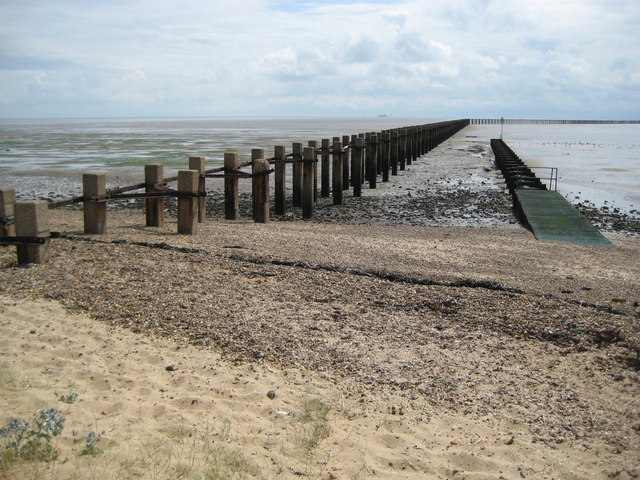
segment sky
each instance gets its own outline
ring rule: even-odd
[[[0,118],[232,116],[352,116],[385,115],[430,118],[500,118],[601,119],[640,120],[640,0],[301,0],[0,0]]]

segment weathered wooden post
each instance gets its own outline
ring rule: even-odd
[[[22,265],[30,263],[45,263],[50,257],[50,238],[48,208],[48,201],[39,200],[37,201],[23,201],[15,203],[15,229],[18,237],[38,237],[43,239],[41,243],[17,245],[17,250],[18,264]]]
[[[381,156],[382,182],[389,182],[389,176],[390,160],[389,156],[390,152],[391,136],[390,132],[387,131],[382,134]]]
[[[406,164],[407,166],[411,165],[413,157],[413,148],[412,144],[413,140],[413,133],[412,135],[413,128],[410,127],[405,130],[406,137],[405,139],[406,147],[406,151],[405,155],[406,159]]]
[[[372,171],[371,167],[372,165],[372,158],[371,131],[364,134],[365,143],[363,155],[364,169],[364,181],[369,181]],[[375,169],[373,173],[375,176]]]
[[[332,166],[333,170],[332,175],[332,187],[333,205],[341,205],[343,200],[343,177],[342,173],[345,154],[342,153],[342,143],[339,141],[334,141],[332,146],[333,154]]]
[[[404,171],[406,167],[406,129],[402,127],[399,131],[398,144],[398,148],[399,170]]]
[[[258,215],[257,211],[258,207],[258,197],[257,190],[259,187],[257,180],[256,182],[255,162],[256,160],[265,159],[264,150],[259,148],[253,148],[251,151],[251,159],[252,163],[251,167],[253,176],[252,179],[252,217],[255,221]]]
[[[321,148],[322,148],[321,161],[321,197],[325,198],[330,196],[330,156],[329,152],[330,144],[330,139],[322,139]]]
[[[377,188],[377,169],[378,147],[378,137],[376,134],[372,134],[369,141],[370,143],[370,155],[369,162],[370,160],[369,181],[369,188],[373,189]]]
[[[145,208],[146,226],[153,227],[160,227],[164,226],[164,207],[165,203],[164,198],[147,198],[145,201]],[[163,182],[163,165],[157,164],[149,164],[144,166],[145,182],[145,193],[151,193],[159,191],[155,186],[157,184]]]
[[[315,152],[315,147],[305,147],[303,153],[303,178],[302,201],[302,215],[304,219],[309,219],[313,217],[314,201],[314,171],[316,167]]]
[[[104,234],[106,231],[106,215],[107,203],[105,199],[101,199],[95,198],[106,195],[106,173],[88,173],[83,175],[83,190],[84,232],[88,234]]]
[[[225,187],[225,219],[230,220],[236,220],[239,216],[239,206],[238,185],[237,168],[239,164],[237,152],[226,152],[224,155],[224,163],[225,179],[224,183]]]
[[[252,160],[252,201],[253,219],[255,223],[267,223],[269,220],[269,172],[270,166],[269,161],[263,158],[256,158]],[[264,157],[262,149],[253,149],[252,156]]]
[[[317,177],[318,179],[317,168],[317,158],[316,154],[317,148],[317,141],[311,140],[308,142],[308,146],[314,148],[314,153],[313,176],[313,196],[314,202],[317,202],[318,196],[318,184]]]
[[[398,145],[399,133],[397,129],[396,129],[391,132],[390,156],[391,170],[391,175],[398,175]]]
[[[178,191],[182,196],[178,196],[178,217],[177,221],[179,234],[196,234],[199,228],[198,219],[198,197],[197,197],[199,182],[199,172],[196,170],[180,170],[178,173]]]
[[[362,139],[363,143],[362,144],[362,149],[361,168],[360,185],[364,184],[366,180],[365,176],[366,158],[366,137],[365,133],[361,133],[357,136]]]
[[[343,174],[342,186],[343,190],[348,190],[350,185],[350,157],[352,152],[348,148],[342,157],[342,176]],[[342,146],[346,149],[350,144],[350,135],[342,135]]]
[[[204,223],[206,216],[206,179],[204,175],[205,173],[205,156],[189,156],[189,169],[199,171],[198,192],[199,195],[198,200],[198,223]]]
[[[2,188],[0,191],[0,236],[15,236],[15,209],[16,197],[15,190],[10,188]]]
[[[382,175],[382,149],[381,144],[382,140],[383,132],[378,132],[373,134],[377,135],[378,140],[378,144],[376,150],[376,162],[375,160],[376,167],[376,171],[378,175]]]
[[[275,215],[283,215],[285,212],[286,181],[285,146],[275,146],[274,150],[275,178],[275,187],[274,210]]]
[[[292,146],[293,148],[292,184],[292,202],[294,207],[301,207],[302,203],[302,192],[303,170],[302,161],[303,147],[302,143],[294,142]]]
[[[350,155],[350,182],[349,184],[352,188],[355,184],[354,176],[355,160],[355,145],[356,141],[359,137],[355,134],[352,134],[349,143],[350,147],[349,151]]]
[[[352,175],[353,183],[353,197],[361,197],[361,185],[363,157],[363,138],[357,137],[352,141],[353,153],[352,151],[353,167]]]

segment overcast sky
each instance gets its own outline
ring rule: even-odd
[[[487,117],[640,119],[640,0],[329,0],[325,1],[267,0],[0,0],[0,117],[171,116],[344,116],[388,114],[395,116],[444,117]]]

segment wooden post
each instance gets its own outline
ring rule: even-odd
[[[225,173],[230,176],[225,178],[224,184],[225,186],[225,219],[230,220],[237,220],[239,216],[238,176],[233,176],[236,172],[235,170],[238,166],[238,152],[226,152],[224,155],[224,165]]]
[[[343,200],[343,177],[342,173],[345,154],[342,153],[342,143],[339,141],[334,141],[332,149],[333,153],[332,170],[333,168],[332,177],[333,182],[332,185],[333,205],[341,205]]]
[[[258,182],[256,182],[256,177],[252,177],[252,217],[254,220],[260,215],[257,213],[258,205],[258,194],[256,190],[259,188]],[[251,150],[252,170],[252,174],[255,174],[255,161],[261,159],[265,159],[264,150],[259,148],[254,148]]]
[[[145,201],[145,208],[146,226],[153,227],[160,227],[164,226],[164,207],[165,203],[164,198],[147,198]],[[163,165],[157,164],[149,164],[144,166],[145,180],[145,192],[148,193],[159,191],[155,187],[156,184],[163,182]]]
[[[16,199],[15,190],[10,188],[2,188],[0,191],[0,236],[15,236],[15,207]]]
[[[381,145],[383,134],[383,132],[378,132],[373,135],[377,135],[378,143],[376,150],[376,161],[375,161],[377,173],[379,175],[383,174],[382,173],[382,149]]]
[[[365,142],[365,146],[363,154],[364,170],[364,181],[369,181],[371,173],[371,161],[372,157],[371,140],[372,133],[368,132],[364,134]],[[375,176],[375,170],[374,173]]]
[[[317,202],[318,196],[318,188],[317,159],[317,154],[316,156],[317,148],[317,141],[311,140],[308,142],[308,146],[314,148],[314,161],[313,168],[314,166],[313,175],[313,196],[314,202]]]
[[[294,161],[292,169],[292,186],[293,190],[292,195],[292,202],[294,207],[302,207],[302,190],[303,172],[302,159],[303,147],[302,143],[294,142],[293,145],[293,159]]]
[[[315,147],[305,147],[303,153],[303,178],[302,201],[302,215],[304,219],[309,219],[313,217],[314,203],[314,171],[316,167]]]
[[[269,177],[268,173],[270,166],[269,161],[263,158],[257,158],[252,160],[252,200],[253,220],[257,223],[268,223],[269,219]]]
[[[356,139],[359,139],[358,135],[352,134],[349,145],[351,146],[349,150],[350,154],[350,170],[351,168],[350,177],[350,186],[353,187],[356,182],[354,179],[355,157],[355,149]]]
[[[106,212],[107,204],[106,200],[92,200],[92,197],[96,197],[106,195],[106,173],[88,173],[83,175],[83,197],[85,198],[83,202],[84,218],[84,232],[88,234],[104,234],[106,231]]]
[[[370,164],[369,177],[369,188],[374,189],[377,187],[377,168],[378,146],[378,136],[373,133],[370,137],[370,146],[369,148],[370,152],[370,156],[369,160]]]
[[[366,138],[365,133],[361,133],[357,136],[362,139],[362,153],[360,171],[361,171],[360,180],[360,185],[364,184],[366,180],[365,176],[366,156],[366,142],[365,144]]]
[[[397,129],[392,131],[391,136],[390,152],[391,174],[394,175],[398,175],[398,142],[399,134]]]
[[[328,139],[322,139],[321,148],[322,148],[321,163],[321,198],[329,197],[330,193],[330,154],[329,156],[330,140]]]
[[[274,152],[275,162],[275,196],[274,213],[277,215],[283,215],[285,212],[286,180],[285,146],[275,146]]]
[[[411,165],[413,160],[413,127],[405,128],[406,136],[406,165]]]
[[[40,201],[24,201],[15,203],[15,224],[17,236],[41,237],[45,238],[44,243],[40,244],[17,245],[17,250],[18,264],[22,265],[30,263],[45,263],[50,257],[50,238],[48,210],[48,201],[38,200]]]
[[[343,176],[342,185],[343,190],[348,190],[350,185],[350,157],[352,152],[348,149],[344,154],[341,158],[342,158],[342,172]],[[342,135],[342,144],[343,148],[347,148],[350,144],[350,137],[347,135]]]
[[[189,159],[189,169],[199,171],[198,192],[201,196],[198,199],[198,222],[203,223],[206,218],[206,178],[204,177],[205,169],[205,156],[191,156]]]
[[[402,128],[399,132],[398,148],[399,170],[404,171],[406,167],[406,129]]]
[[[383,133],[382,139],[381,158],[382,180],[384,182],[389,182],[390,154],[390,150],[391,138],[390,133],[387,131]]]
[[[178,173],[178,192],[184,194],[193,194],[193,196],[178,197],[178,234],[196,234],[199,228],[198,219],[198,197],[194,195],[198,194],[199,178],[199,172],[196,170],[180,170]]]
[[[353,187],[353,197],[361,197],[361,187],[363,156],[363,139],[357,136],[352,142],[353,151],[352,152],[353,169],[352,173]]]

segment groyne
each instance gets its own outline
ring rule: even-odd
[[[553,119],[525,119],[503,118],[474,118],[476,119],[470,119],[470,125],[498,125],[502,124],[509,125],[567,125],[604,124],[608,125],[615,124],[640,124],[640,120],[587,120]]]
[[[145,199],[146,227],[160,227],[164,225],[165,198],[177,198],[178,234],[196,234],[205,218],[204,199],[207,195],[206,178],[224,178],[224,203],[226,220],[239,220],[239,180],[250,179],[252,186],[252,217],[256,223],[266,223],[270,220],[271,200],[270,190],[274,192],[273,210],[276,215],[282,215],[288,207],[301,208],[303,219],[312,219],[318,197],[333,197],[333,205],[342,205],[344,192],[351,187],[353,197],[360,197],[363,185],[375,190],[378,181],[387,182],[390,175],[397,175],[399,170],[404,170],[420,157],[468,125],[468,118],[376,132],[370,132],[323,139],[320,145],[314,140],[308,141],[308,147],[300,142],[292,143],[292,153],[287,153],[284,145],[275,146],[273,156],[268,156],[262,148],[252,149],[251,161],[241,163],[237,152],[225,152],[223,167],[206,169],[204,156],[189,157],[188,169],[180,170],[177,176],[168,178],[163,176],[163,165],[153,164],[145,166],[145,182],[106,190],[106,173],[96,172],[86,173],[82,175],[83,195],[56,202],[36,201],[16,202],[15,189],[2,189],[0,210],[3,230],[0,234],[0,245],[17,245],[19,254],[19,263],[42,263],[48,258],[49,238],[55,238],[55,232],[49,232],[47,210],[81,202],[84,210],[84,233],[89,234],[102,234],[107,232],[107,203],[120,200]],[[287,200],[286,165],[291,164],[291,196]],[[9,233],[9,227],[15,222],[15,234]],[[20,255],[20,250],[29,249],[30,255]],[[178,188],[170,188],[168,184],[176,182]],[[272,185],[269,178],[273,172],[275,179]],[[25,211],[24,215],[17,214],[21,208]],[[251,167],[250,173],[242,170]]]

